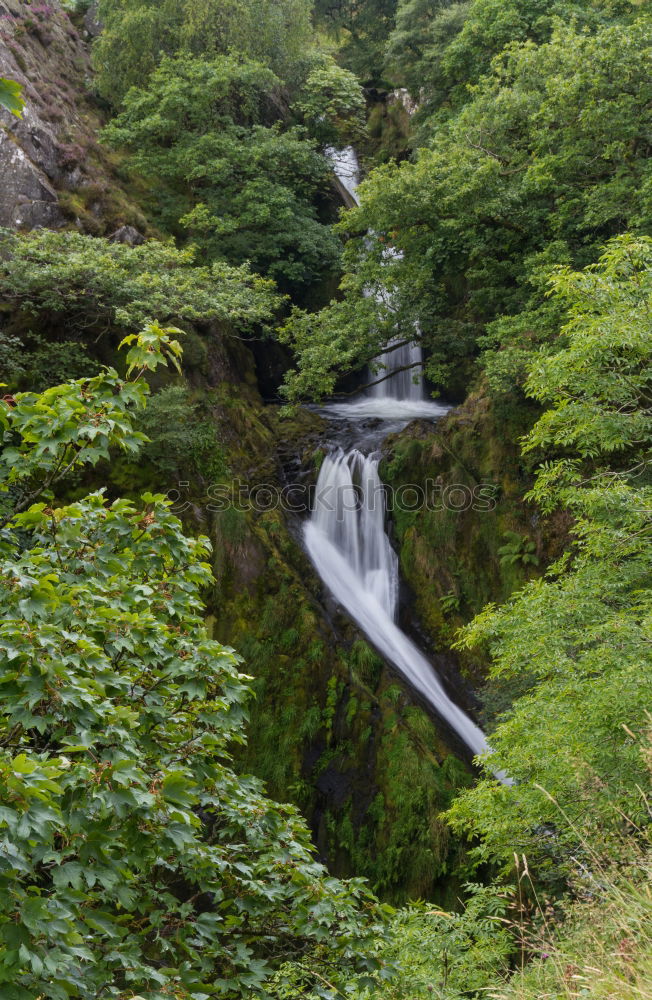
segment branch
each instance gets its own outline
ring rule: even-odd
[[[393,369],[381,378],[368,383],[349,392],[335,394],[335,398],[349,397],[357,394],[367,389],[382,383],[388,379],[401,372],[410,370],[416,368],[422,368],[422,362],[419,361]]]

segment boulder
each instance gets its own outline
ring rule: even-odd
[[[123,225],[109,237],[112,242],[126,244],[130,246],[137,246],[145,243],[145,238],[135,227],[128,225]]]

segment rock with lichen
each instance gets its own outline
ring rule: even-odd
[[[71,223],[81,230],[103,236],[127,226],[142,229],[147,224],[116,176],[108,156],[96,139],[103,120],[93,94],[87,28],[76,26],[60,3],[37,0],[0,0],[0,75],[22,84],[25,106],[22,120],[0,108],[0,226],[29,230],[38,227],[59,228]]]

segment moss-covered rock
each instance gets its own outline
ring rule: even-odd
[[[194,359],[186,372],[186,387],[162,387],[160,415],[146,430],[153,441],[145,453],[150,473],[160,489],[163,456],[157,450],[157,439],[168,440],[167,459],[176,456],[168,475],[183,482],[182,513],[190,528],[211,534],[216,584],[208,599],[214,636],[241,652],[253,689],[247,745],[240,750],[238,765],[264,779],[273,796],[295,801],[310,821],[320,854],[335,873],[367,875],[384,897],[397,901],[413,896],[444,895],[461,850],[440,819],[456,789],[471,781],[471,770],[448,749],[433,723],[349,621],[328,600],[300,544],[300,518],[275,502],[289,481],[315,481],[326,428],[321,417],[306,410],[284,419],[276,406],[264,406],[255,386],[252,357],[241,342],[210,336],[199,368]],[[211,478],[211,447],[195,448],[197,428],[207,426],[219,462]],[[184,397],[189,411],[186,421],[176,409]],[[139,463],[139,489],[146,464]],[[164,420],[167,407],[175,430]]]
[[[560,553],[568,537],[568,518],[560,514],[543,520],[536,507],[522,500],[531,482],[531,469],[521,455],[518,442],[536,417],[534,407],[524,402],[508,406],[491,399],[482,386],[435,426],[417,421],[387,441],[380,473],[391,488],[395,503],[394,526],[402,573],[414,594],[416,610],[436,648],[444,649],[454,642],[456,631],[490,602],[502,602]],[[461,663],[476,688],[483,684],[486,664],[477,656],[461,656]],[[505,700],[502,696],[495,702],[502,707]]]

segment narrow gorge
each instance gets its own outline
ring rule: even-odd
[[[316,486],[313,512],[304,532],[306,548],[322,580],[359,626],[373,646],[395,667],[408,685],[422,695],[431,710],[451,727],[474,757],[489,750],[483,732],[450,698],[431,663],[396,624],[399,589],[399,562],[386,531],[385,492],[378,473],[381,443],[389,433],[399,433],[412,420],[436,420],[447,412],[448,407],[426,399],[420,346],[408,341],[397,346],[391,343],[379,359],[381,381],[347,403],[330,403],[322,411],[334,428],[331,450],[324,458]],[[331,154],[338,179],[355,201],[359,169],[355,153],[351,148]],[[345,424],[345,437],[355,439],[356,444],[344,451],[337,441],[337,425]]]
[[[629,0],[0,0],[0,999],[23,1000],[652,1000],[651,784],[652,623],[652,4]]]

